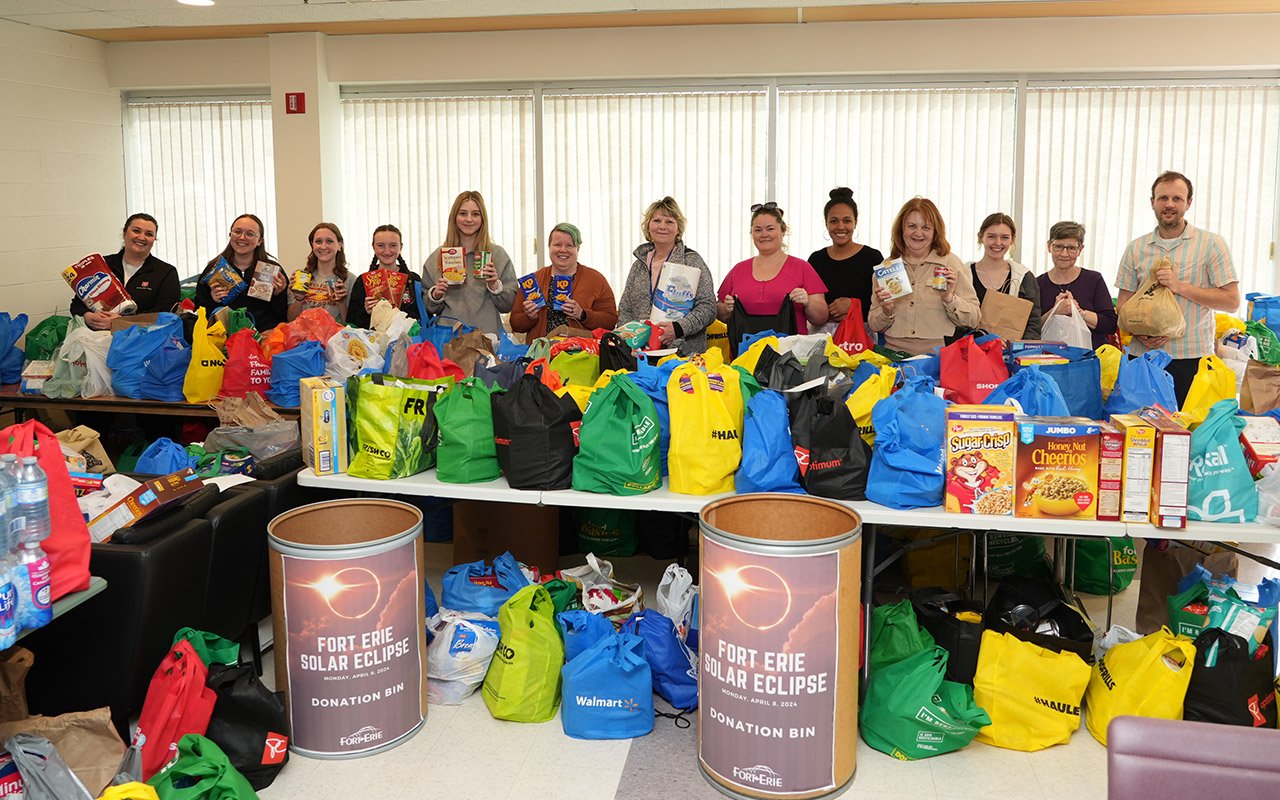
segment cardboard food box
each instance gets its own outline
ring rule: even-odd
[[[1150,511],[1150,520],[1153,525],[1168,528],[1185,528],[1187,521],[1187,506],[1190,458],[1190,448],[1191,432],[1172,418],[1168,412],[1161,408],[1153,406],[1141,409],[1137,414],[1152,424],[1156,431]]]
[[[307,377],[300,380],[300,416],[302,447],[304,463],[318,475],[328,475],[346,473],[348,466],[348,450],[345,387],[343,383],[324,377]]]
[[[959,404],[948,408],[946,414],[946,511],[955,513],[1012,515],[1014,505],[1015,464],[1017,429],[1014,408],[1007,406]]]
[[[483,559],[489,561],[509,550],[518,561],[537,568],[544,574],[554,574],[558,569],[560,515],[558,507],[475,501],[461,501],[453,503],[453,564],[465,563]]]
[[[1240,436],[1242,448],[1251,473],[1255,479],[1259,478],[1280,460],[1280,421],[1271,416],[1244,416],[1245,427]]]
[[[21,373],[20,382],[20,393],[25,394],[39,395],[43,394],[43,388],[46,381],[52,378],[54,370],[54,362],[50,360],[28,361]]]
[[[92,540],[100,542],[106,540],[117,530],[129,527],[179,499],[199,489],[205,484],[189,467],[174,473],[145,481],[135,490],[89,522],[88,527]]]
[[[1096,519],[1100,521],[1119,521],[1121,508],[1125,436],[1118,428],[1103,422],[1100,426],[1099,444],[1098,499],[1096,509]]]
[[[1015,516],[1035,518],[1094,519],[1097,514],[1100,423],[1081,418],[1018,417],[1018,435],[1016,462]]]
[[[153,325],[158,321],[159,312],[147,313],[121,316],[114,318],[111,322],[111,330],[113,333],[125,329],[134,325],[140,325],[145,327]]]
[[[531,273],[518,279],[518,285],[526,299],[532,301],[538,308],[542,308],[546,306],[546,300],[537,284],[536,273]]]
[[[1121,487],[1121,500],[1120,519],[1124,522],[1144,523],[1149,520],[1156,431],[1150,423],[1135,414],[1118,414],[1111,417],[1111,424],[1124,436],[1123,473]]]
[[[451,285],[459,285],[465,283],[466,275],[465,252],[462,247],[445,247],[440,249],[439,260],[440,275]]]
[[[905,263],[902,258],[885,260],[885,262],[873,270],[876,282],[881,287],[887,290],[895,300],[913,293],[913,289]]]
[[[555,310],[562,310],[565,304],[572,298],[573,286],[573,276],[569,275],[551,275],[551,282],[550,291],[552,299],[552,308]]]

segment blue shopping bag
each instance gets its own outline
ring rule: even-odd
[[[652,731],[654,723],[653,688],[651,670],[644,654],[644,641],[634,635],[610,630],[609,634],[562,668],[562,696],[561,717],[564,734],[579,739],[620,739],[646,735]]]
[[[566,662],[573,661],[575,657],[589,649],[600,640],[614,633],[612,621],[600,614],[580,609],[561,612],[556,615],[556,621],[561,633],[564,644]]]
[[[866,491],[867,499],[891,508],[906,509],[938,506],[943,502],[945,472],[943,450],[947,401],[934,394],[935,382],[928,377],[916,377],[907,381],[902,389],[877,403],[872,410],[872,422],[876,434]]]
[[[20,382],[26,354],[16,346],[18,339],[23,336],[28,322],[28,314],[22,313],[12,318],[7,312],[0,312],[0,384],[15,384]]]
[[[325,345],[315,340],[307,340],[290,349],[276,354],[272,357],[270,387],[264,396],[273,403],[281,407],[296,408],[300,405],[300,387],[299,382],[303,378],[323,375],[326,367]]]
[[[1105,419],[1101,382],[1101,363],[1095,351],[1089,349],[1064,345],[1042,345],[1018,354],[1043,353],[1061,355],[1069,360],[1064,364],[1049,364],[1020,366],[1015,363],[1011,366],[1011,372],[1020,372],[1034,366],[1056,382],[1071,415],[1096,420]]]
[[[676,709],[688,710],[698,707],[697,659],[685,644],[679,638],[674,624],[671,619],[652,609],[645,609],[634,614],[625,621],[620,629],[624,632],[635,634],[644,640],[644,653],[652,672],[653,689]]]
[[[134,471],[138,473],[152,475],[168,475],[176,471],[196,467],[196,459],[181,445],[163,436],[148,446],[138,458]]]
[[[668,475],[668,454],[670,442],[670,418],[667,394],[667,385],[674,369],[685,361],[678,359],[672,359],[659,366],[651,366],[643,359],[638,364],[637,371],[630,376],[633,382],[647,395],[653,400],[658,419],[660,431],[659,450],[661,473],[664,477]]]
[[[1015,401],[1023,414],[1035,416],[1071,416],[1069,408],[1057,383],[1036,365],[1032,365],[1019,371],[993,389],[984,402],[988,404],[1005,405],[1011,400]]]
[[[1253,521],[1258,512],[1258,492],[1238,438],[1246,423],[1238,414],[1238,405],[1232,398],[1213,403],[1204,421],[1191,434],[1191,453],[1187,492],[1188,519],[1215,522],[1243,523]]]
[[[521,344],[516,342],[503,330],[499,330],[498,335],[499,339],[495,354],[498,360],[504,362],[510,362],[525,357],[529,348],[529,344]]]
[[[1105,404],[1106,419],[1115,414],[1128,414],[1148,405],[1159,405],[1171,412],[1178,408],[1172,376],[1164,369],[1172,359],[1168,352],[1157,350],[1149,351],[1136,358],[1129,358],[1127,348],[1121,361],[1115,385]]]
[[[182,338],[172,337],[151,357],[139,389],[142,399],[172,402],[185,402],[183,387],[186,373],[191,361],[192,349]]]
[[[1248,304],[1248,320],[1263,320],[1268,327],[1280,337],[1280,296],[1266,294],[1258,292],[1250,292],[1244,296]]]
[[[442,316],[438,316],[422,324],[418,335],[413,338],[415,342],[430,342],[435,346],[437,353],[444,354],[444,345],[461,335],[477,329],[453,318]]]
[[[754,342],[763,338],[772,337],[776,337],[780,340],[789,334],[778,332],[772,329],[765,330],[752,333],[744,333],[741,337],[740,341],[735,352],[739,354],[745,353]]]
[[[450,610],[479,612],[495,618],[505,602],[530,583],[509,551],[493,559],[492,566],[482,560],[456,565],[444,573],[440,605]]]
[[[904,384],[912,378],[921,377],[927,377],[936,383],[940,382],[941,364],[941,347],[935,347],[928,353],[897,362],[893,365],[898,368]]]
[[[799,481],[799,471],[791,438],[786,401],[779,391],[765,390],[756,394],[746,405],[741,462],[735,477],[735,488],[738,493],[770,492],[804,493]]]
[[[182,320],[177,315],[162,311],[158,316],[156,322],[149,326],[133,325],[113,333],[107,357],[107,365],[112,371],[112,390],[117,396],[141,399],[141,385],[151,358],[173,338],[184,338]]]

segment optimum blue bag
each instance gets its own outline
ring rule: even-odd
[[[1156,350],[1149,351],[1136,358],[1129,358],[1127,348],[1121,361],[1115,385],[1105,404],[1105,419],[1114,414],[1127,414],[1149,405],[1159,405],[1170,411],[1176,410],[1178,406],[1172,377],[1165,369],[1172,359],[1168,352]]]
[[[909,379],[902,389],[877,403],[872,410],[872,423],[876,433],[866,491],[867,499],[891,508],[906,509],[938,506],[942,503],[944,491],[944,442],[946,401],[934,394],[935,382],[926,376]]]
[[[564,733],[571,737],[583,739],[621,739],[646,735],[652,731],[654,724],[653,686],[651,670],[644,655],[644,641],[634,635],[610,630],[609,634],[562,668],[562,694],[561,717]]]
[[[264,395],[268,400],[281,407],[296,408],[300,405],[300,388],[299,383],[302,378],[319,376],[324,374],[326,364],[325,345],[317,341],[307,340],[290,349],[276,354],[272,358],[270,388]]]
[[[1242,523],[1253,521],[1258,512],[1258,492],[1238,438],[1246,423],[1238,414],[1238,406],[1235,400],[1225,399],[1211,405],[1205,420],[1191,434],[1191,451],[1187,497],[1188,520]]]
[[[0,384],[15,384],[20,382],[26,355],[16,346],[18,339],[23,336],[28,322],[28,315],[23,313],[11,318],[8,312],[0,312]]]
[[[530,583],[509,551],[494,559],[491,566],[482,560],[456,565],[444,573],[440,606],[454,611],[473,611],[496,617],[500,607],[518,591]]]
[[[112,390],[117,396],[141,399],[141,385],[151,358],[173,338],[183,338],[183,326],[179,316],[166,312],[158,314],[157,321],[150,326],[134,325],[113,333],[107,357],[107,365],[112,371]]]
[[[799,481],[799,471],[791,438],[786,401],[780,391],[766,390],[756,394],[746,405],[742,443],[742,459],[735,477],[735,488],[738,493],[763,492],[804,493]]]
[[[134,472],[152,475],[168,475],[176,471],[196,467],[196,459],[190,455],[184,446],[166,437],[162,437],[147,447],[139,457]]]
[[[659,454],[662,476],[668,476],[668,454],[670,442],[670,418],[667,394],[667,385],[674,369],[685,361],[678,359],[672,359],[659,366],[652,366],[642,359],[638,364],[637,371],[630,376],[633,382],[647,395],[653,400],[657,414],[660,429]]]
[[[181,338],[173,337],[154,353],[148,364],[145,374],[139,388],[140,396],[144,399],[173,402],[185,402],[183,387],[185,376],[191,360],[192,348]]]
[[[622,626],[621,631],[639,636],[644,640],[644,653],[652,672],[653,689],[676,709],[690,710],[698,706],[697,659],[685,644],[678,637],[675,626],[671,619],[652,609],[635,612]]]
[[[564,645],[566,662],[570,661],[590,648],[603,638],[614,633],[613,622],[600,614],[580,609],[556,613],[556,620]]]
[[[1248,319],[1264,321],[1268,327],[1280,337],[1280,296],[1263,294],[1258,292],[1250,292],[1245,295],[1248,305]]]
[[[1042,371],[1038,365],[1032,365],[1019,371],[993,389],[983,403],[989,404],[1004,405],[1011,400],[1015,401],[1023,414],[1035,416],[1071,416],[1070,411],[1057,383]]]

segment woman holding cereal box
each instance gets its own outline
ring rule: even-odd
[[[513,305],[510,321],[512,330],[525,333],[528,341],[541,337],[563,325],[590,331],[598,328],[613,329],[619,319],[614,293],[603,274],[578,262],[578,252],[583,238],[576,226],[562,221],[552,229],[548,241],[551,264],[519,279],[523,302]]]
[[[380,300],[386,299],[412,319],[419,319],[420,313],[417,298],[421,279],[417,273],[409,269],[402,253],[402,238],[400,230],[392,224],[383,224],[374,229],[371,242],[374,254],[367,272],[353,284],[352,293],[348,303],[347,323],[360,328],[371,329],[371,312]],[[391,277],[398,273],[403,278]]]
[[[867,324],[871,331],[883,332],[886,346],[916,355],[922,354],[939,345],[958,327],[976,327],[980,319],[980,308],[968,270],[952,251],[946,238],[944,222],[935,204],[926,198],[916,197],[904,204],[893,222],[891,254],[884,267],[898,266],[908,281],[894,292],[879,280],[873,295]]]
[[[422,268],[425,307],[429,313],[453,318],[482,331],[495,333],[502,329],[500,315],[512,311],[516,293],[516,278],[512,260],[505,250],[491,240],[487,211],[483,198],[478,191],[469,190],[458,194],[451,207],[445,242],[427,257]]]

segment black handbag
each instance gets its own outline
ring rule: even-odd
[[[573,459],[578,450],[573,423],[581,420],[581,412],[573,399],[567,396],[558,396],[534,374],[521,375],[508,392],[491,395],[496,454],[502,471],[512,489],[558,490],[571,488]]]
[[[780,354],[771,346],[762,347],[753,376],[762,389],[772,389],[781,392],[799,385],[804,382],[804,367],[792,353]]]
[[[841,500],[864,500],[871,455],[846,404],[842,401],[829,396],[822,387],[815,387],[798,394],[787,403],[793,445],[800,465],[801,483],[809,495]]]
[[[269,787],[288,760],[289,725],[282,694],[269,691],[258,677],[252,665],[230,665],[214,664],[209,668],[206,685],[218,695],[205,736],[220,747],[230,762],[249,782],[255,791]]]
[[[739,298],[735,296],[735,304],[727,324],[731,357],[736,358],[739,353],[738,349],[744,335],[771,330],[781,336],[797,334],[794,305],[788,298],[784,298],[780,310],[775,314],[753,315],[746,312],[743,308]]]
[[[1196,656],[1184,702],[1183,719],[1273,729],[1277,726],[1276,696],[1272,673],[1274,659],[1271,633],[1269,629],[1253,657],[1249,655],[1246,639],[1218,628],[1207,628],[1195,640]],[[1207,666],[1211,656],[1214,660],[1213,667]]]
[[[981,621],[971,622],[958,619],[956,614],[960,612],[975,612],[981,617],[983,613],[983,604],[979,601],[968,601],[951,591],[938,587],[925,587],[912,592],[911,601],[920,624],[948,654],[945,678],[954,682],[972,684],[978,660],[983,626]]]
[[[1081,610],[1067,600],[1060,587],[1047,579],[1011,577],[1002,581],[992,596],[984,615],[984,628],[1000,633],[1010,633],[1019,639],[1055,652],[1074,652],[1088,663],[1093,663],[1094,636],[1090,623]]]

